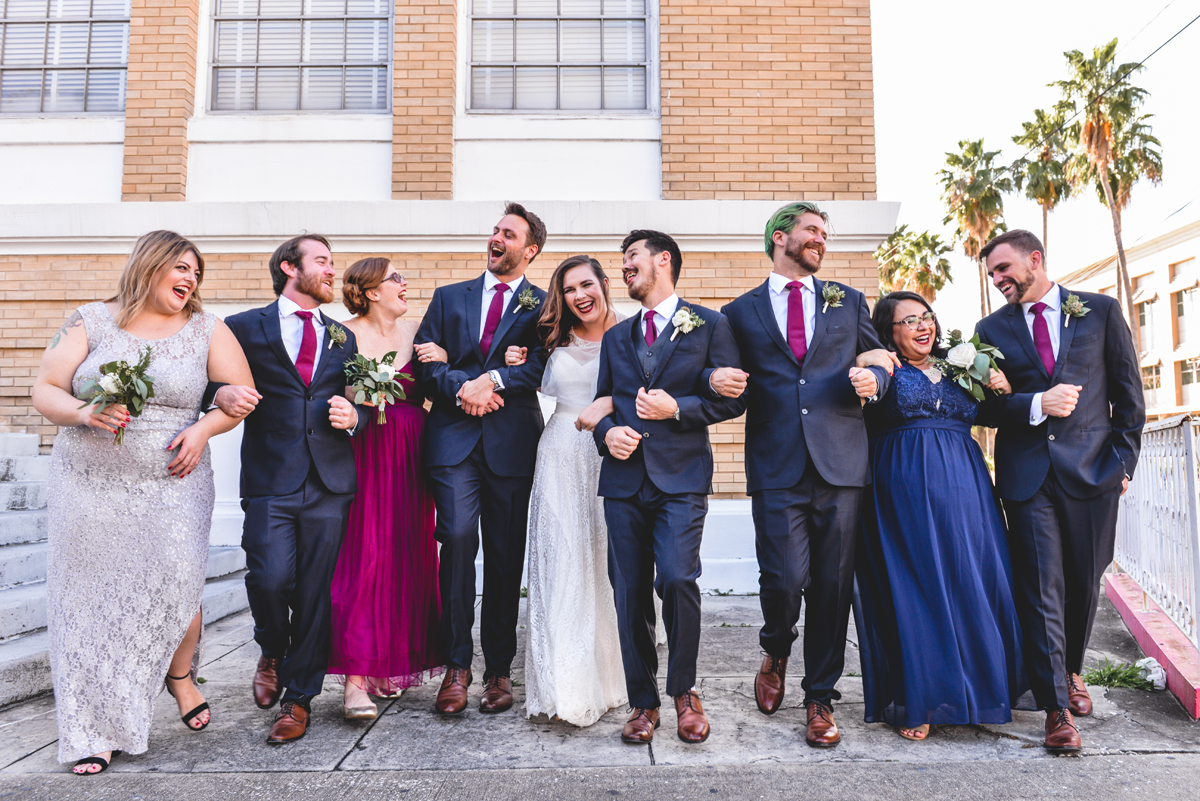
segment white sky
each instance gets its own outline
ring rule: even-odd
[[[1200,0],[1010,0],[1001,4],[969,0],[871,0],[879,199],[902,202],[898,224],[941,233],[947,241],[955,228],[941,225],[945,214],[936,175],[959,140],[983,138],[988,150],[1002,150],[1001,160],[1008,164],[1024,152],[1010,140],[1036,108],[1051,108],[1059,93],[1045,84],[1068,77],[1063,51],[1078,49],[1090,55],[1093,48],[1119,36],[1117,63],[1140,61],[1200,13]],[[1121,219],[1126,247],[1200,218],[1200,21],[1196,22],[1148,61],[1132,82],[1150,92],[1143,109],[1152,114],[1153,133],[1162,141],[1164,180],[1158,187],[1139,182]],[[1083,267],[1115,252],[1110,214],[1090,188],[1050,213],[1048,259],[1052,278]],[[975,265],[956,248],[953,283],[940,292],[936,306],[944,328],[971,329],[979,314],[978,280]],[[1042,236],[1041,207],[1016,192],[1004,198],[1008,228],[1026,228]],[[993,310],[1005,301],[992,289]]]

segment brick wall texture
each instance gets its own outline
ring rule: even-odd
[[[0,287],[0,317],[0,431],[41,433],[43,450],[47,452],[57,431],[32,408],[29,395],[41,356],[49,340],[73,308],[112,296],[126,257],[118,255],[0,256]],[[771,268],[761,253],[691,253],[684,253],[684,264],[678,291],[681,297],[716,309],[764,281]],[[206,273],[200,294],[208,304],[229,303],[263,305],[274,300],[267,268],[268,254],[240,255],[206,254]],[[436,286],[474,278],[483,270],[481,254],[389,254],[408,282],[409,316],[421,315]],[[711,428],[715,461],[714,490],[717,497],[740,497],[744,494],[743,421],[735,420]],[[827,253],[820,276],[855,286],[873,299],[878,293],[877,265],[869,253]],[[534,260],[527,277],[544,288],[556,264],[571,254],[548,252]],[[613,301],[628,301],[626,290],[619,280],[621,255],[614,253],[595,254],[612,280]],[[371,254],[335,252],[335,262],[340,271],[356,260]]]
[[[455,86],[457,7],[455,0],[415,0],[411,3],[398,0],[395,6],[393,89],[393,147],[392,198],[397,199],[450,199],[452,195],[453,167],[453,127]]]
[[[193,113],[197,59],[198,0],[133,0],[131,12],[122,189],[122,199],[128,201],[185,201],[188,154],[187,122]]]
[[[663,199],[751,199],[876,200],[875,153],[869,0],[661,0],[660,9]]]

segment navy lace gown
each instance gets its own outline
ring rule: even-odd
[[[855,612],[860,641],[866,720],[907,728],[927,724],[1005,723],[1011,720],[1010,708],[1025,689],[1020,632],[1015,612],[1005,528],[980,449],[969,434],[977,412],[975,400],[950,379],[933,382],[919,369],[906,365],[896,371],[890,391],[880,403],[867,407],[874,481],[865,491],[858,561]]]

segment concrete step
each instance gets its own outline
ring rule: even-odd
[[[44,508],[34,510],[0,511],[0,546],[34,542],[46,539],[47,535],[47,512]]]
[[[0,547],[0,589],[32,582],[44,581],[46,577],[46,560],[47,542],[38,542]]]
[[[46,588],[44,580],[0,590],[0,639],[4,639],[46,627]]]
[[[0,483],[0,511],[34,510],[46,508],[47,484],[42,481],[33,482],[29,481],[7,481]]]
[[[248,603],[245,586],[244,571],[208,581],[205,586],[202,599],[203,619],[206,624],[248,608]]]
[[[246,566],[246,557],[244,551],[239,546],[210,546],[206,578],[210,580],[216,578],[226,576],[244,570]]]
[[[27,434],[5,433],[0,435],[0,457],[29,457],[38,455],[40,444],[40,436],[36,434]]]
[[[49,479],[50,456],[12,456],[10,457],[0,457],[0,482],[26,481],[33,482],[43,482]]]

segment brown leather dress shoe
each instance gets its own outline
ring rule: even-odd
[[[1070,711],[1077,716],[1087,716],[1091,714],[1093,706],[1088,689],[1079,674],[1069,673],[1067,677],[1069,703]]]
[[[271,708],[278,701],[280,694],[278,671],[282,660],[269,658],[262,656],[258,661],[253,681],[253,691],[256,705],[263,709]]]
[[[675,706],[677,714],[677,726],[679,740],[689,744],[696,744],[704,742],[708,738],[710,731],[709,724],[697,692],[693,689],[682,695],[675,697]]]
[[[659,708],[647,709],[634,707],[629,718],[624,726],[621,736],[622,741],[633,744],[642,744],[651,742],[655,730],[660,724]]]
[[[492,714],[506,711],[512,707],[513,703],[512,683],[510,676],[492,675],[484,679],[484,692],[479,705],[479,712],[487,714]]]
[[[267,739],[267,744],[280,744],[298,740],[305,735],[309,718],[309,710],[297,703],[290,701],[285,701],[281,705]]]
[[[788,657],[779,658],[766,655],[755,681],[755,697],[758,708],[763,714],[770,715],[777,711],[783,701],[785,690],[785,680]]]
[[[435,703],[435,708],[438,713],[445,715],[456,715],[462,713],[465,709],[467,701],[467,690],[472,680],[471,671],[467,669],[450,667],[447,670],[437,695]]]
[[[1065,708],[1060,710],[1048,710],[1045,728],[1046,734],[1043,746],[1052,753],[1074,753],[1081,750],[1081,739],[1070,710]]]
[[[832,707],[828,702],[813,700],[806,702],[807,720],[806,741],[811,747],[826,748],[836,746],[840,741],[840,733],[834,720]]]

